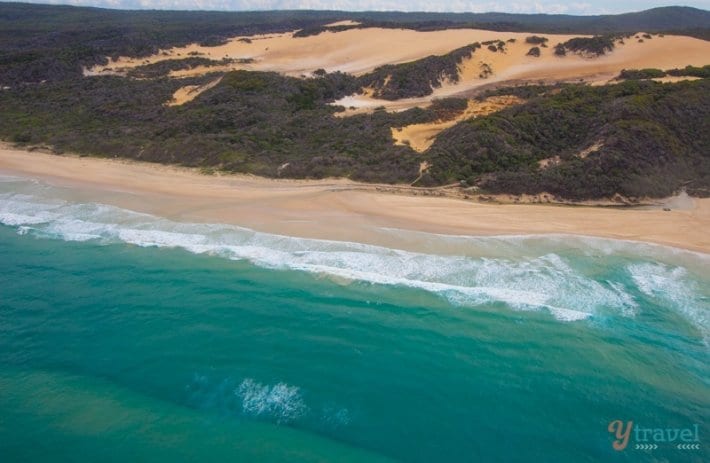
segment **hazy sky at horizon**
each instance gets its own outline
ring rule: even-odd
[[[570,2],[555,0],[544,1],[502,0],[495,1],[489,0],[478,1],[464,0],[306,0],[24,0],[33,3],[65,4],[81,6],[95,6],[109,8],[134,9],[226,10],[230,11],[249,10],[298,9],[366,11],[382,11],[386,10],[409,11],[496,12],[521,13],[551,13],[588,15],[593,14],[609,14],[638,11],[660,6],[679,5],[710,9],[710,0],[681,0],[677,2],[660,0],[626,0],[622,2],[615,0],[578,0]]]

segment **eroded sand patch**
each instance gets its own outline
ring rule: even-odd
[[[206,84],[201,86],[197,85],[190,85],[179,88],[173,95],[172,99],[165,103],[166,106],[179,106],[193,100],[202,93],[214,87],[222,81],[222,75]]]
[[[451,127],[460,122],[474,117],[483,116],[493,113],[510,106],[523,103],[524,100],[511,95],[489,97],[482,101],[474,100],[468,100],[468,106],[461,114],[452,119],[444,120],[428,123],[415,124],[399,128],[392,128],[392,135],[397,145],[407,145],[416,151],[421,153],[427,150],[434,142],[439,133],[446,129]]]

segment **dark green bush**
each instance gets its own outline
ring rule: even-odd
[[[569,52],[598,56],[606,54],[605,53],[614,49],[614,39],[609,36],[597,36],[593,37],[576,37],[556,46],[555,54],[562,54],[557,51],[558,46]]]
[[[470,58],[476,50],[482,46],[478,42],[470,45],[457,49],[445,55],[431,56],[415,61],[401,64],[381,66],[370,73],[360,77],[357,81],[361,87],[371,87],[375,89],[374,96],[381,99],[394,100],[410,97],[418,97],[430,95],[434,88],[440,87],[443,80],[449,80],[456,83],[459,79],[459,65],[466,59]]]
[[[528,56],[539,57],[541,54],[541,52],[539,47],[532,47],[527,53],[526,55]]]
[[[535,45],[539,45],[544,44],[550,40],[546,37],[544,37],[533,35],[534,36],[530,36],[526,37],[526,43]]]
[[[710,78],[710,65],[706,65],[702,67],[688,66],[682,69],[672,69],[667,71],[667,74],[673,76],[686,76],[704,78]]]
[[[667,73],[659,69],[649,68],[648,69],[632,70],[622,70],[617,79],[649,79],[665,77]]]
[[[553,92],[543,92],[523,105],[511,107],[495,114],[461,123],[441,133],[425,155],[432,166],[430,174],[434,182],[445,184],[465,180],[493,193],[536,193],[547,192],[566,198],[579,199],[610,197],[617,193],[631,197],[668,195],[690,184],[696,194],[710,195],[710,133],[707,129],[707,122],[710,118],[710,79],[672,84],[664,84],[634,80],[615,85],[596,87],[570,85]],[[539,167],[540,160],[559,156],[560,163],[544,168]],[[579,154],[593,145],[600,147],[582,158]]]

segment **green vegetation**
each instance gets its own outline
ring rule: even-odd
[[[427,113],[433,114],[433,115],[436,120],[450,120],[458,116],[466,110],[468,106],[468,100],[461,98],[446,98],[444,99],[435,99],[427,109]]]
[[[426,13],[303,11],[223,12],[189,11],[127,11],[15,3],[0,3],[0,86],[10,86],[23,82],[57,81],[81,76],[82,68],[105,63],[107,57],[129,56],[142,57],[156,53],[159,49],[196,43],[211,45],[223,43],[227,37],[301,30],[301,36],[311,31],[324,30],[324,24],[349,19],[361,22],[361,27],[376,27],[403,28],[426,31],[454,28],[472,28],[507,31],[546,33],[613,34],[641,31],[664,32],[710,39],[710,12],[684,7],[658,8],[636,13],[600,16],[528,15],[496,13]],[[353,26],[339,26],[330,30],[342,30]]]
[[[645,68],[647,69],[633,70],[622,70],[617,78],[625,80],[634,79],[649,79],[665,77],[667,74],[663,70],[652,68]]]
[[[486,46],[490,51],[495,52],[505,52],[506,50],[506,42],[499,40],[493,40],[491,41],[487,41],[482,43],[482,45]]]
[[[442,82],[446,80],[456,83],[459,79],[459,65],[466,59],[470,58],[476,50],[482,46],[478,42],[470,45],[457,49],[445,55],[431,56],[408,63],[381,66],[370,73],[357,79],[359,87],[369,87],[374,88],[374,97],[389,100],[396,100],[401,98],[426,96],[431,94],[434,88],[440,87]]]
[[[678,17],[700,30],[709,21],[701,10],[671,8],[611,17],[555,17],[555,25],[546,23],[543,16],[400,13],[284,12],[233,13],[146,11],[135,12],[37,5],[0,4],[0,138],[23,144],[49,144],[59,151],[195,166],[207,173],[223,171],[301,178],[341,176],[364,181],[408,183],[419,177],[419,165],[424,160],[432,166],[417,185],[440,185],[462,181],[490,192],[523,193],[547,192],[571,199],[608,197],[618,193],[628,196],[663,196],[685,187],[691,194],[710,195],[710,66],[668,70],[624,70],[626,82],[605,87],[530,85],[486,90],[477,96],[514,95],[527,100],[525,104],[460,123],[442,132],[429,150],[421,154],[393,142],[390,128],[454,118],[466,111],[467,99],[435,100],[430,107],[390,114],[383,110],[349,117],[336,117],[343,109],[329,103],[370,86],[378,97],[392,100],[429,95],[446,80],[458,81],[460,64],[482,46],[505,53],[506,41],[471,44],[441,56],[431,56],[409,63],[383,66],[362,77],[316,70],[311,78],[299,79],[266,72],[235,71],[182,79],[166,78],[170,71],[200,66],[215,66],[231,63],[194,56],[142,65],[130,71],[130,78],[112,76],[82,78],[82,67],[105,62],[106,58],[127,55],[139,59],[163,48],[195,42],[213,44],[224,42],[225,37],[302,29],[302,35],[315,33],[329,22],[352,18],[366,25],[432,30],[450,27],[485,27],[498,30],[526,29],[547,34],[569,26],[573,32],[605,34],[590,39],[576,38],[555,47],[555,53],[603,54],[613,48],[612,31],[676,29]],[[177,89],[186,85],[203,85],[223,75],[221,82],[182,106],[165,106]],[[701,80],[666,85],[641,79],[662,75],[698,76]],[[532,55],[546,44],[545,37],[532,36]],[[482,79],[493,72],[488,64],[479,64]],[[539,163],[550,157],[560,161],[543,166]]]
[[[554,49],[554,52],[556,56],[566,56],[566,49],[564,45],[560,43],[561,44],[557,44]]]
[[[559,44],[555,47],[555,52],[557,55],[564,56],[567,51],[580,54],[599,56],[614,49],[614,38],[609,36],[596,36],[591,38],[583,37],[575,37],[563,43]]]
[[[688,66],[682,69],[673,69],[666,71],[668,75],[673,76],[685,76],[703,78],[710,78],[710,65],[706,65],[702,67]]]
[[[190,57],[186,58],[170,59],[135,67],[128,72],[128,76],[136,78],[154,78],[166,76],[172,71],[186,70],[201,66],[208,67],[227,65],[237,62],[249,62],[252,60],[241,60],[229,59],[215,60],[202,57]]]
[[[108,76],[24,85],[0,92],[0,111],[3,115],[0,138],[23,143],[47,143],[60,150],[100,156],[123,157],[148,161],[263,175],[302,178],[320,178],[328,176],[343,176],[364,181],[391,182],[411,182],[417,177],[421,156],[409,148],[395,145],[391,135],[391,127],[434,121],[463,111],[467,102],[459,99],[438,100],[428,109],[415,109],[395,114],[379,111],[374,114],[340,118],[334,114],[343,109],[326,104],[337,97],[352,84],[353,77],[338,73],[310,79],[289,78],[275,73],[236,71],[225,74],[220,84],[183,106],[164,107],[178,86],[199,85],[214,79],[214,75],[179,80],[166,78],[139,80]]]
[[[672,84],[638,81],[600,87],[569,85],[533,98],[526,104],[509,108],[498,113],[459,124],[441,133],[426,155],[432,167],[423,182],[430,184],[443,184],[463,180],[494,193],[533,194],[546,192],[566,198],[579,199],[610,197],[617,193],[631,197],[668,195],[684,187],[692,194],[710,196],[710,79]],[[560,163],[542,168],[539,161],[559,157]],[[591,147],[598,147],[589,153],[581,154]]]
[[[546,37],[544,37],[533,35],[534,36],[530,36],[526,37],[526,43],[536,45],[541,45],[546,43],[550,40]]]
[[[487,90],[476,95],[475,100],[482,101],[493,96],[505,96],[503,95],[515,96],[524,100],[528,100],[537,97],[555,93],[571,85],[571,84],[558,83],[553,85],[543,85],[525,84],[514,86],[508,86]]]
[[[622,70],[617,79],[623,80],[636,79],[647,79],[660,78],[668,76],[683,77],[687,77],[710,78],[710,65],[706,65],[702,67],[688,66],[681,69],[673,69],[665,71],[658,69]]]
[[[541,54],[540,48],[538,47],[531,47],[529,51],[528,51],[526,55],[528,56],[539,57]]]
[[[332,32],[342,32],[348,30],[360,28],[362,26],[356,25],[341,25],[337,26],[318,26],[301,29],[295,32],[293,36],[297,38],[301,38],[318,35],[322,33],[327,31]]]
[[[464,181],[490,192],[523,193],[545,192],[571,199],[608,197],[618,193],[628,196],[663,196],[684,187],[692,194],[710,195],[710,131],[706,130],[710,112],[710,79],[668,84],[634,80],[599,88],[580,85],[530,85],[486,91],[480,97],[509,94],[528,99],[528,103],[461,123],[441,133],[430,150],[420,155],[406,146],[394,146],[390,128],[459,116],[466,106],[466,99],[436,100],[431,107],[391,114],[384,111],[343,118],[334,115],[342,109],[326,104],[350,89],[356,78],[338,72],[309,79],[296,79],[272,73],[237,71],[226,74],[220,84],[183,106],[167,107],[163,105],[180,85],[201,85],[214,78],[211,74],[200,78],[135,80],[108,76],[21,86],[0,92],[0,111],[4,117],[0,137],[22,143],[47,143],[62,151],[120,157],[230,171],[301,178],[343,176],[363,181],[410,182],[417,177],[419,163],[426,159],[433,167],[417,184],[436,185]],[[538,161],[559,156],[560,163],[541,169]],[[578,154],[595,145],[599,147],[582,157]]]
[[[305,11],[297,12],[272,11],[268,12],[241,12],[237,13],[192,11],[127,11],[13,3],[0,3],[0,86],[11,86],[23,82],[57,81],[82,76],[82,68],[106,63],[106,57],[130,56],[141,57],[156,53],[162,48],[185,45],[196,42],[207,45],[215,45],[223,42],[228,37],[261,33],[284,32],[343,18],[338,13]]]

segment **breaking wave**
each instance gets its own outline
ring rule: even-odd
[[[691,322],[700,332],[706,344],[710,341],[710,310],[707,305],[710,300],[707,296],[703,296],[697,283],[688,277],[688,272],[685,268],[658,263],[639,263],[628,266],[628,271],[639,290],[656,305],[670,308]]]
[[[44,195],[5,192],[0,194],[0,223],[17,228],[18,232],[73,241],[121,242],[141,246],[181,248],[193,253],[216,255],[231,259],[243,259],[265,268],[299,270],[355,281],[411,287],[438,294],[454,304],[464,306],[500,303],[517,310],[544,310],[560,321],[575,321],[598,315],[618,315],[632,317],[640,310],[637,297],[639,293],[668,302],[708,334],[707,303],[698,305],[694,287],[685,283],[687,279],[681,267],[672,268],[654,264],[629,265],[628,270],[635,285],[599,276],[589,261],[599,260],[624,243],[612,240],[572,237],[567,241],[557,239],[557,249],[547,240],[530,236],[528,241],[521,237],[431,237],[448,244],[441,253],[414,252],[358,243],[299,238],[263,233],[232,225],[177,222],[151,215],[96,203],[73,203]],[[259,413],[261,400],[253,399],[257,393],[265,397],[266,402],[277,406],[276,398],[292,391],[286,387],[255,390],[252,384],[244,387],[250,410]],[[487,251],[475,256],[465,250],[468,239],[469,248],[479,249],[487,242]],[[635,245],[626,243],[625,250]]]

